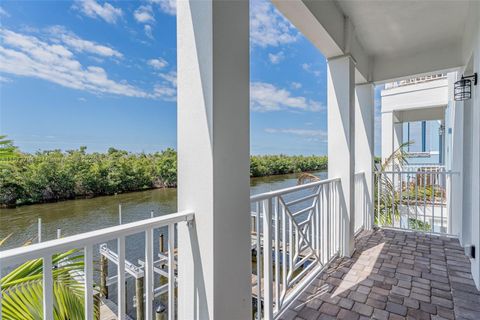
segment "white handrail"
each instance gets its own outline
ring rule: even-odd
[[[332,182],[340,181],[340,178],[329,178],[331,179],[327,179],[313,182],[295,186],[277,190],[267,192],[251,196],[250,199],[251,202],[264,200],[265,199],[286,194],[291,193],[321,185],[328,184]]]
[[[374,173],[375,175],[386,174],[410,174],[410,175],[418,173],[420,174],[424,173],[429,174],[439,173],[454,174],[460,174],[460,172],[448,170],[442,171],[444,170],[440,171],[424,170],[426,171],[375,171]]]
[[[147,219],[121,225],[106,228],[48,241],[2,251],[0,251],[0,261],[2,265],[9,265],[43,257],[44,255],[56,253],[86,246],[101,243],[121,236],[126,236],[145,231],[147,227],[152,228],[158,228],[173,223],[193,220],[195,214],[191,211],[185,211],[183,212],[169,214],[164,216]]]

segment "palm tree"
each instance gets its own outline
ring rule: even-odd
[[[0,284],[2,292],[2,317],[6,320],[31,320],[42,319],[43,312],[42,297],[42,285],[43,263],[42,259],[36,259],[27,262],[19,266],[10,272],[0,280]],[[54,310],[54,320],[75,320],[85,319],[84,308],[84,282],[77,276],[84,271],[84,264],[83,255],[76,250],[71,250],[63,253],[52,255],[52,263],[54,267],[52,271],[53,280]],[[96,294],[94,297],[94,311],[95,319],[99,319],[100,312],[99,307],[99,298]],[[10,235],[0,241],[0,247],[10,236]]]
[[[13,158],[16,157],[17,153],[17,148],[13,145],[13,141],[8,139],[6,135],[0,135],[0,161],[3,160],[8,160]]]
[[[398,209],[398,205],[400,200],[393,184],[388,174],[380,174],[385,171],[399,171],[404,165],[408,164],[408,154],[405,150],[406,147],[413,143],[413,141],[409,141],[401,144],[397,149],[393,151],[391,155],[385,159],[385,160],[381,165],[376,179],[374,179],[375,184],[374,185],[375,203],[380,203],[380,207],[375,206],[375,224],[380,225],[392,225],[393,221],[393,217],[400,219],[400,213]],[[379,195],[378,193],[379,189],[379,183],[382,191]]]
[[[380,207],[375,206],[375,224],[380,225],[392,225],[394,215],[398,220],[400,217],[400,213],[398,209],[400,201],[399,195],[394,186],[388,174],[378,174],[376,179],[374,179],[375,183],[374,188],[374,198],[375,203],[378,203],[378,197],[380,197]],[[409,141],[404,143],[403,143],[387,157],[380,167],[380,172],[392,169],[393,170],[398,170],[404,165],[408,164],[408,153],[405,151],[406,147],[413,143],[413,141]],[[298,177],[297,184],[302,184],[322,180],[318,177],[309,173],[301,173]],[[413,228],[423,230],[431,227],[420,222],[410,218],[410,224]],[[379,182],[382,190],[381,194],[378,194],[378,190]]]

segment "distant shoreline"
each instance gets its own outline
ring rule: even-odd
[[[171,149],[151,154],[135,153],[110,148],[107,153],[87,153],[85,148],[65,152],[57,151],[47,151],[34,154],[21,154],[15,159],[6,163],[0,167],[0,208],[10,208],[25,205],[57,202],[76,199],[88,199],[100,196],[111,195],[162,188],[175,188],[177,184],[177,154],[175,150]],[[327,170],[327,156],[302,156],[266,155],[266,156],[250,156],[250,177],[261,177],[295,173]]]

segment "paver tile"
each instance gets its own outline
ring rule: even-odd
[[[290,320],[299,319],[309,320],[348,319],[358,320],[367,319],[463,319],[480,320],[480,293],[476,288],[470,273],[470,263],[456,239],[412,232],[406,232],[383,229],[372,231],[364,231],[356,239],[356,251],[352,258],[340,258],[333,261],[327,270],[318,276],[312,283],[282,315],[280,319]]]

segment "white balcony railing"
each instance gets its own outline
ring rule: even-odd
[[[415,167],[404,171],[390,171],[376,172],[376,189],[377,194],[375,207],[375,221],[378,226],[412,230],[442,234],[452,234],[452,223],[450,206],[451,200],[451,186],[452,176],[456,173],[449,171],[445,171],[444,167]]]
[[[356,172],[354,181],[355,199],[355,232],[356,234],[365,229],[370,229],[373,224],[373,216],[372,195],[369,193],[367,185],[368,185],[366,176],[364,172]]]
[[[175,316],[175,308],[169,306],[175,306],[175,256],[175,228],[177,224],[193,220],[194,216],[193,212],[182,212],[111,227],[67,237],[0,252],[1,268],[17,265],[35,259],[43,259],[43,319],[49,320],[53,319],[55,305],[54,300],[54,281],[53,270],[61,266],[60,263],[53,265],[52,260],[53,255],[75,249],[83,250],[84,258],[84,273],[81,278],[84,286],[84,311],[85,319],[94,320],[94,276],[93,249],[95,245],[101,244],[107,241],[116,240],[117,244],[117,275],[118,319],[126,319],[125,256],[125,245],[126,237],[136,234],[145,234],[145,260],[143,269],[145,285],[145,319],[152,319],[153,315],[154,287],[154,276],[158,273],[154,258],[154,249],[153,238],[154,230],[164,227],[168,228],[168,258],[163,263],[167,265],[168,275],[168,319],[173,320]],[[0,319],[2,317],[0,305]]]
[[[130,277],[140,277],[144,280],[145,300],[141,299],[143,291],[135,298],[138,318],[138,303],[145,303],[143,307],[145,319],[152,319],[154,306],[158,292],[168,295],[167,310],[169,320],[175,319],[176,281],[176,225],[194,220],[194,212],[181,212],[107,228],[0,252],[1,271],[35,259],[42,261],[43,283],[42,287],[43,319],[52,319],[56,309],[54,289],[56,279],[55,270],[63,265],[55,258],[57,254],[75,249],[84,256],[84,269],[80,276],[76,275],[79,285],[84,288],[84,309],[85,319],[94,319],[97,308],[94,304],[94,296],[113,283],[117,285],[116,299],[118,319],[126,319],[127,310],[126,289],[126,279]],[[276,319],[315,276],[319,274],[339,253],[344,238],[342,214],[342,198],[340,190],[340,178],[315,182],[252,196],[250,200],[252,212],[252,293],[257,302],[256,307],[256,319]],[[113,261],[116,267],[116,275],[100,277],[101,289],[94,285],[94,255]],[[126,237],[139,234],[143,235],[137,247],[144,247],[144,261],[139,260],[140,266],[136,266],[126,258]],[[357,230],[361,229],[366,223],[369,208],[366,206],[364,173],[358,173],[356,192],[362,204]],[[167,253],[153,245],[154,232],[157,228],[162,230],[161,238],[167,236]],[[113,240],[116,244],[116,251],[109,249],[105,242]],[[154,283],[162,283],[161,287],[154,289]]]
[[[253,295],[257,298],[256,313],[256,319],[275,319],[306,285],[316,275],[338,254],[341,239],[340,202],[338,189],[340,185],[340,179],[330,179],[257,195],[251,197],[252,217],[252,248],[256,253],[256,259],[253,268],[256,274],[252,277]]]

